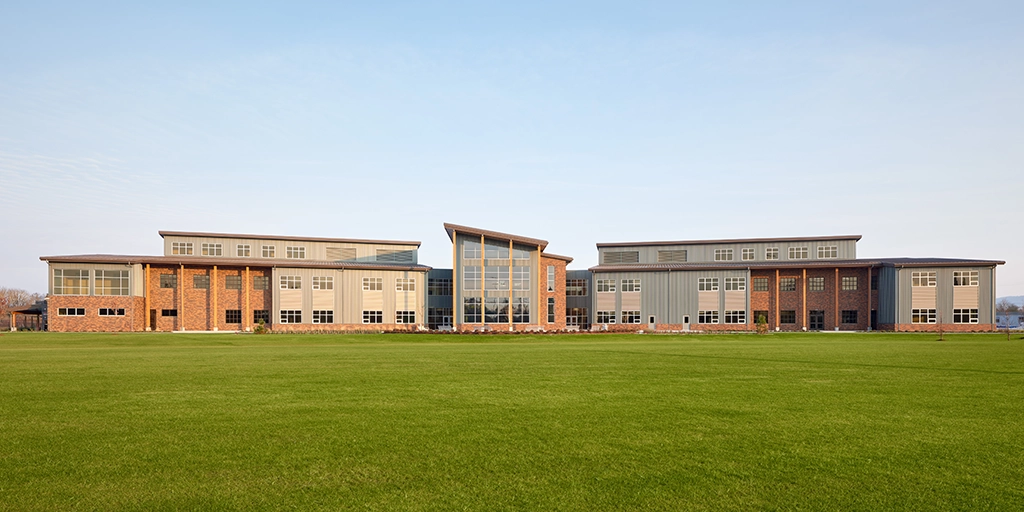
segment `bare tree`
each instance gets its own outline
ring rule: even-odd
[[[0,287],[0,322],[6,323],[9,322],[9,314],[11,310],[20,308],[31,305],[38,301],[43,299],[43,295],[36,293],[31,293],[25,290],[13,288]]]
[[[998,300],[996,307],[996,311],[999,313],[1015,313],[1020,311],[1020,307],[1014,303],[1005,298]]]

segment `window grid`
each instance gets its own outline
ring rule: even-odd
[[[634,310],[623,310],[621,316],[622,322],[620,323],[627,324],[637,324],[641,323],[641,318],[640,311]]]
[[[714,261],[733,261],[733,249],[714,249]]]
[[[234,309],[232,310],[225,310],[225,324],[242,324],[242,314],[241,310]]]
[[[817,246],[817,259],[833,259],[838,257],[838,247],[833,245],[834,246]]]
[[[808,247],[788,247],[788,253],[789,259],[808,259]]]
[[[172,255],[193,255],[193,243],[189,242],[172,242]]]
[[[58,308],[58,316],[85,316],[85,308]]]
[[[121,308],[98,308],[98,316],[125,316],[125,309]]]
[[[89,295],[89,287],[90,270],[66,269],[54,269],[54,279],[53,283],[55,295]]]
[[[312,290],[334,290],[334,285],[333,276],[312,276]]]
[[[129,283],[130,275],[130,271],[124,270],[95,270],[95,294],[102,296],[126,296],[130,294],[130,288]]]
[[[164,317],[177,317],[178,315],[177,309],[162,309],[161,312],[161,316]]]
[[[383,312],[379,310],[364,310],[362,313],[362,323],[367,324],[383,324]]]
[[[465,297],[463,304],[463,317],[465,323],[482,323],[482,297]]]
[[[286,246],[286,258],[291,259],[305,259],[306,255],[305,248],[304,246]]]
[[[566,296],[587,296],[587,279],[566,279]]]
[[[856,291],[858,288],[858,276],[843,276],[841,279],[841,289],[844,291]]]
[[[432,278],[428,280],[428,296],[452,296],[452,280],[447,278]]]
[[[936,271],[923,271],[921,272],[912,272],[912,287],[936,287]]]
[[[779,248],[775,247],[769,247],[771,248],[766,248],[765,253],[765,260],[779,260]]]
[[[253,290],[270,290],[270,277],[266,276],[254,276],[253,281]]]
[[[232,290],[242,290],[242,276],[238,275],[226,275],[225,278],[225,289]]]
[[[825,291],[825,281],[824,277],[809,277],[807,283],[808,291]]]
[[[556,321],[555,308],[555,298],[549,297],[547,300],[547,323],[553,323]]]
[[[614,279],[597,279],[596,291],[600,293],[603,292],[616,292],[616,283]]]
[[[201,243],[201,254],[204,256],[222,256],[222,243]]]
[[[854,324],[858,323],[858,310],[843,310],[841,314],[841,320],[843,324]]]
[[[302,322],[302,314],[301,310],[280,310],[280,323],[285,324],[297,324]]]
[[[715,277],[710,278],[698,278],[698,291],[719,291],[719,278]]]
[[[415,279],[411,278],[396,278],[396,291],[405,292],[416,291]]]
[[[241,257],[250,257],[251,253],[251,246],[248,244],[237,244],[236,247],[236,256]]]
[[[207,275],[193,275],[193,289],[210,289],[210,277]]]
[[[979,285],[979,271],[953,271],[953,286],[958,287],[969,287],[967,286],[975,287]]]
[[[261,248],[261,253],[263,258],[276,258],[276,247],[272,245],[263,245]]]
[[[597,311],[595,321],[599,324],[616,324],[616,316],[614,311]]]
[[[641,279],[623,279],[621,282],[621,292],[641,292]]]
[[[270,310],[253,310],[253,323],[258,324],[262,321],[265,325],[270,323]]]
[[[979,309],[953,309],[953,323],[962,324],[979,324]]]
[[[312,324],[329,324],[334,323],[333,315],[334,311],[332,310],[312,310]]]
[[[717,310],[711,311],[705,310],[698,311],[698,324],[719,324],[719,313]]]
[[[764,277],[754,277],[753,280],[753,291],[760,292],[764,292],[769,291],[769,282],[768,278]]]
[[[796,310],[782,310],[779,312],[780,324],[796,324]]]
[[[365,291],[383,291],[383,277],[362,277],[362,289]]]
[[[416,324],[416,316],[415,311],[407,310],[402,310],[400,311],[396,311],[396,323],[401,324]]]
[[[725,291],[746,291],[746,277],[726,277],[725,280]]]
[[[547,292],[555,292],[555,267],[548,265],[547,268]]]
[[[755,259],[755,253],[754,249],[750,248],[743,248],[742,251],[742,260],[746,261]]]
[[[290,290],[301,289],[301,276],[284,276],[283,274],[280,278],[280,289],[285,289]]]
[[[912,324],[936,324],[936,309],[912,309]]]
[[[724,312],[725,322],[727,324],[746,324],[746,317],[745,310],[727,310]]]
[[[779,279],[779,287],[780,291],[796,291],[796,277],[784,277]]]

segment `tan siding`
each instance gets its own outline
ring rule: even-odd
[[[384,310],[384,293],[381,291],[364,291],[362,293],[362,310],[367,310],[371,311],[380,310]]]
[[[600,292],[596,294],[596,307],[598,311],[613,311],[616,309],[615,292]]]
[[[641,310],[641,292],[623,292],[621,295],[621,310]]]
[[[698,309],[704,311],[719,311],[719,291],[698,291]]]
[[[334,290],[312,290],[312,309],[317,310],[334,310],[335,304],[335,295]]]
[[[297,310],[302,309],[302,290],[280,290],[280,309],[287,310]]]
[[[979,287],[973,286],[955,286],[953,289],[953,309],[975,309],[979,307]]]
[[[746,310],[746,291],[725,291],[725,310],[735,311]]]
[[[932,309],[936,308],[936,287],[929,287],[920,286],[916,287],[912,287],[912,308],[917,309]]]

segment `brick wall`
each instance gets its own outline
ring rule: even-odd
[[[539,296],[538,323],[548,330],[566,330],[566,298],[565,291],[567,262],[563,260],[544,257],[542,253],[540,261],[541,285]],[[547,266],[555,266],[555,292],[547,292]],[[547,302],[552,296],[555,300],[555,320],[553,324],[547,322]]]
[[[71,296],[51,295],[48,299],[48,330],[54,332],[120,332],[143,331],[145,327],[145,309],[142,297],[124,296]],[[85,308],[85,316],[58,316],[59,308]],[[125,316],[99,316],[99,308],[125,309]]]
[[[270,269],[250,269],[249,278],[244,280],[244,268],[218,267],[216,283],[213,281],[213,266],[185,267],[183,274],[179,266],[154,266],[150,270],[148,289],[150,293],[150,309],[155,311],[156,323],[153,327],[158,331],[189,330],[213,330],[215,318],[218,330],[241,330],[252,326],[253,310],[271,310],[272,290],[252,290],[254,276],[270,276]],[[242,312],[242,324],[225,324],[226,310],[233,309],[243,310],[245,289],[249,289],[250,307]],[[173,274],[178,276],[178,288],[160,288],[160,274]],[[242,290],[229,290],[225,288],[228,275],[242,276]],[[196,275],[210,276],[210,289],[198,289],[194,287],[194,279]],[[164,309],[178,310],[178,317],[165,317],[161,314]],[[213,286],[217,286],[217,309],[213,311]],[[184,307],[180,302],[184,291]]]

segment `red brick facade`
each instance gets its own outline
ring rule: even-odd
[[[234,331],[251,329],[253,325],[253,310],[272,310],[272,290],[254,290],[253,285],[255,276],[270,278],[271,269],[250,268],[248,280],[245,276],[245,268],[216,267],[216,283],[213,278],[214,270],[212,266],[187,266],[183,269],[179,266],[155,266],[150,267],[147,285],[150,301],[150,318],[156,321],[151,330],[162,331],[189,330],[198,331],[217,330]],[[226,324],[226,310],[241,310],[242,324]],[[228,290],[226,287],[227,276],[242,276],[242,290]],[[177,275],[177,288],[160,288],[161,275]],[[194,287],[195,276],[209,276],[211,288],[203,289]],[[175,310],[178,316],[163,316],[163,310]],[[249,294],[249,308],[244,308],[246,290]],[[214,310],[214,287],[216,287],[216,309]]]
[[[145,330],[145,309],[143,297],[130,296],[59,296],[51,295],[47,300],[48,318],[48,330],[56,332],[125,332]],[[85,308],[85,316],[63,316],[59,314],[60,308]],[[124,309],[125,314],[121,316],[99,316],[99,308]]]

